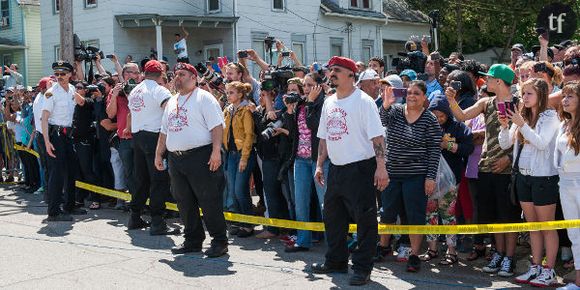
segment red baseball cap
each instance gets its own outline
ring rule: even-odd
[[[151,60],[147,62],[144,67],[144,72],[149,72],[154,73],[158,72],[159,73],[163,72],[163,64],[156,60]]]
[[[192,65],[191,64],[178,62],[174,67],[174,72],[178,71],[179,70],[185,70],[191,72],[193,75],[198,76],[198,73],[195,67]]]
[[[50,82],[53,80],[49,77],[45,77],[41,79],[40,79],[37,85],[38,88],[42,89],[46,89],[49,81]]]
[[[357,72],[357,67],[355,62],[351,59],[344,57],[338,56],[334,56],[329,60],[328,65],[329,68],[336,65],[336,66],[340,66],[350,70],[353,72]]]

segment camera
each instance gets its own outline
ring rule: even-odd
[[[137,84],[134,79],[129,79],[128,81],[124,83],[122,91],[123,91],[126,96],[129,96],[131,92],[137,85]]]
[[[289,57],[291,52],[289,51],[285,51],[281,53],[282,57]]]
[[[268,124],[266,129],[261,132],[261,134],[262,138],[266,141],[273,137],[275,133],[275,129],[280,128],[281,128],[283,124],[282,120],[278,120],[275,122],[271,122]]]
[[[220,85],[223,84],[224,80],[223,79],[219,73],[210,71],[204,64],[200,63],[198,63],[195,67],[198,71],[203,79],[209,84],[212,89],[218,90]]]
[[[86,87],[88,96],[89,95],[91,95],[94,93],[98,91],[102,94],[100,95],[105,95],[105,88],[103,84],[98,84],[96,85],[90,85]]]
[[[285,99],[286,103],[291,104],[299,102],[302,98],[303,97],[298,94],[293,92],[285,95]]]
[[[450,86],[456,91],[457,91],[461,90],[462,86],[462,85],[461,81],[451,81]]]
[[[85,47],[85,46],[80,40],[76,34],[75,33],[73,37],[74,49],[74,57],[76,61],[85,61],[90,62],[97,59],[97,55],[99,55],[101,59],[104,59],[105,57],[102,51],[98,48],[91,46],[89,46]]]
[[[264,79],[262,83],[262,87],[268,89],[268,88],[273,89],[278,89],[278,91],[282,92],[286,91],[287,83],[288,80],[294,77],[294,73],[290,67],[286,66],[287,67],[282,67],[273,71],[269,71],[264,74]]]
[[[248,52],[244,50],[238,52],[238,57],[241,58],[247,58],[248,56]]]

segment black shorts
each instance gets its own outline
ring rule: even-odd
[[[425,193],[425,174],[405,177],[397,176],[391,176],[388,187],[382,193],[382,203],[383,207],[381,213],[381,223],[389,224],[393,224],[397,221],[397,216],[405,214],[408,225],[426,225],[426,210],[428,197]]]
[[[559,176],[538,177],[525,175],[518,173],[516,179],[516,191],[520,202],[532,202],[536,206],[543,206],[556,204],[558,200],[559,190],[558,181],[559,183]]]
[[[478,223],[484,224],[491,223],[512,223],[521,221],[521,208],[519,204],[513,204],[510,197],[509,188],[511,180],[511,174],[498,174],[482,172],[479,172],[477,183],[477,192],[476,200],[478,211]]]

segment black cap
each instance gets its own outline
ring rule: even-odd
[[[521,51],[523,53],[527,52],[525,51],[525,47],[521,43],[517,43],[513,45],[511,49],[512,50],[516,49]]]
[[[566,49],[571,46],[573,45],[573,44],[572,40],[565,40],[553,46],[559,50]]]
[[[538,54],[540,50],[540,46],[539,45],[535,45],[533,46],[532,47],[532,51],[535,56],[538,55]],[[551,48],[547,48],[547,52],[548,56],[549,57],[553,59],[554,57],[554,53],[552,49]]]
[[[58,61],[53,63],[52,65],[52,69],[55,71],[65,71],[72,72],[73,70],[73,66],[69,63],[65,61],[60,60]]]

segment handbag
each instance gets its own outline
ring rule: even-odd
[[[519,161],[521,153],[523,149],[523,143],[521,146],[520,145],[516,154],[516,158],[513,166],[512,169],[509,188],[510,198],[511,203],[514,205],[518,205],[519,203],[519,199],[517,195],[516,186],[516,181],[517,175],[519,172]]]

